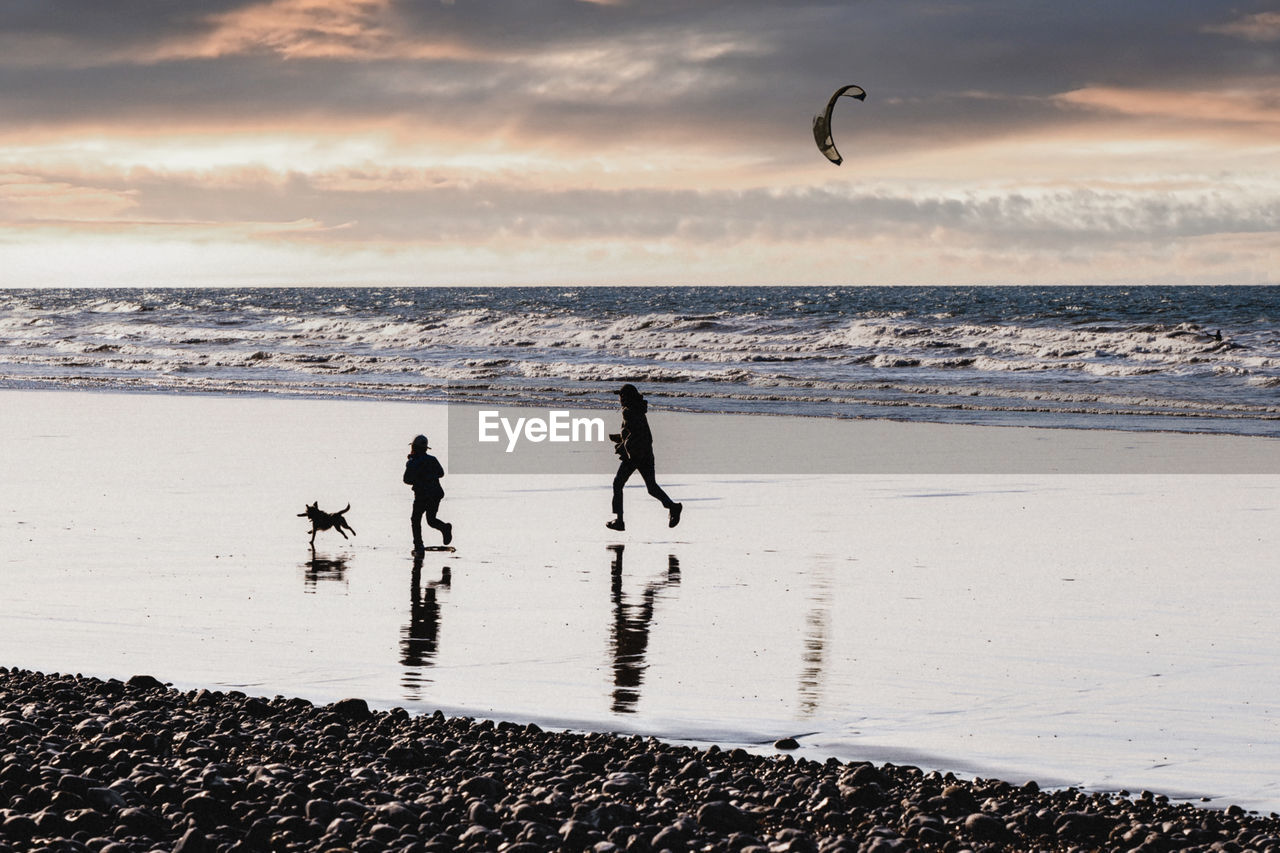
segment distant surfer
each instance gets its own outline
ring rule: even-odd
[[[621,405],[623,418],[621,432],[610,436],[615,444],[615,450],[621,461],[613,482],[612,510],[616,517],[605,526],[616,531],[625,530],[623,507],[623,489],[632,473],[639,471],[650,495],[659,500],[669,513],[669,527],[675,527],[679,523],[683,504],[672,501],[656,481],[652,435],[647,420],[647,402],[634,385],[626,384],[616,391]]]
[[[421,520],[425,514],[429,527],[441,531],[444,545],[449,545],[452,539],[452,524],[438,520],[437,513],[445,493],[440,482],[445,473],[439,460],[426,452],[429,448],[428,439],[423,435],[418,435],[412,441],[403,478],[404,483],[412,486],[414,494],[411,522],[415,553],[424,551]]]

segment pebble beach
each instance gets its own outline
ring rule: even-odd
[[[148,674],[119,681],[0,668],[0,823],[0,851],[231,853],[235,851],[543,851],[791,851],[1134,850],[1280,850],[1280,816],[1248,813],[1238,807],[1210,810],[1145,792],[1093,794],[983,778],[968,780],[904,765],[792,759],[781,741],[772,754],[671,745],[651,738],[546,731],[539,727],[393,709],[379,712],[357,697],[319,706],[302,699],[253,697],[237,691],[173,690]]]

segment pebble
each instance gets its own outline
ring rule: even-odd
[[[235,691],[175,691],[150,675],[110,681],[0,667],[0,853],[48,850],[81,853],[238,853],[255,850],[426,853],[453,851],[644,853],[665,850],[715,853],[888,853],[892,851],[1035,850],[1253,850],[1280,853],[1280,817],[1171,801],[1157,792],[1093,794],[985,779],[966,780],[909,766],[831,761],[676,746],[638,737],[550,732],[531,726],[371,709],[363,699],[349,699],[319,707],[300,699],[250,697]]]

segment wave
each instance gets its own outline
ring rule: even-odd
[[[68,381],[165,388],[179,379],[192,389],[227,388],[298,393],[416,396],[448,383],[472,385],[464,394],[492,393],[504,399],[588,396],[618,382],[642,383],[670,400],[733,411],[789,411],[845,416],[861,407],[1020,411],[1203,412],[1269,420],[1274,413],[1273,391],[1280,386],[1280,334],[1274,321],[1280,290],[1267,289],[1252,303],[1242,299],[1217,314],[1201,305],[1201,320],[1166,319],[1163,306],[1186,300],[1182,291],[1120,311],[1111,295],[1079,290],[1070,301],[1051,293],[981,293],[990,303],[982,316],[963,306],[971,291],[881,293],[786,290],[797,298],[776,299],[772,290],[738,289],[707,297],[705,289],[681,291],[689,309],[662,304],[657,292],[554,291],[549,289],[482,292],[167,291],[163,292],[0,293],[0,383]]]

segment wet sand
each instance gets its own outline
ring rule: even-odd
[[[726,421],[710,416],[657,416],[660,481],[687,508],[680,528],[668,530],[662,509],[639,488],[629,489],[627,533],[605,531],[612,456],[598,475],[450,476],[441,516],[455,524],[457,552],[429,552],[418,568],[408,550],[408,491],[399,481],[409,437],[446,434],[445,407],[389,403],[0,391],[0,441],[5,479],[0,515],[6,594],[0,602],[0,664],[108,677],[150,671],[181,687],[301,696],[319,704],[358,695],[376,708],[457,714],[556,728],[631,733],[768,752],[779,737],[796,736],[799,757],[883,762],[1098,791],[1155,789],[1176,798],[1270,810],[1280,804],[1274,665],[1280,642],[1272,630],[1278,477],[1232,473],[1185,475],[882,473],[664,473],[660,442],[678,429],[724,434]],[[352,503],[353,540],[322,532],[313,555],[300,511],[312,500],[331,510]],[[786,441],[808,422],[752,417]],[[1229,447],[1267,456],[1275,444],[1241,439]],[[920,432],[946,442],[951,426]],[[1159,436],[1123,439],[1160,447]]]

